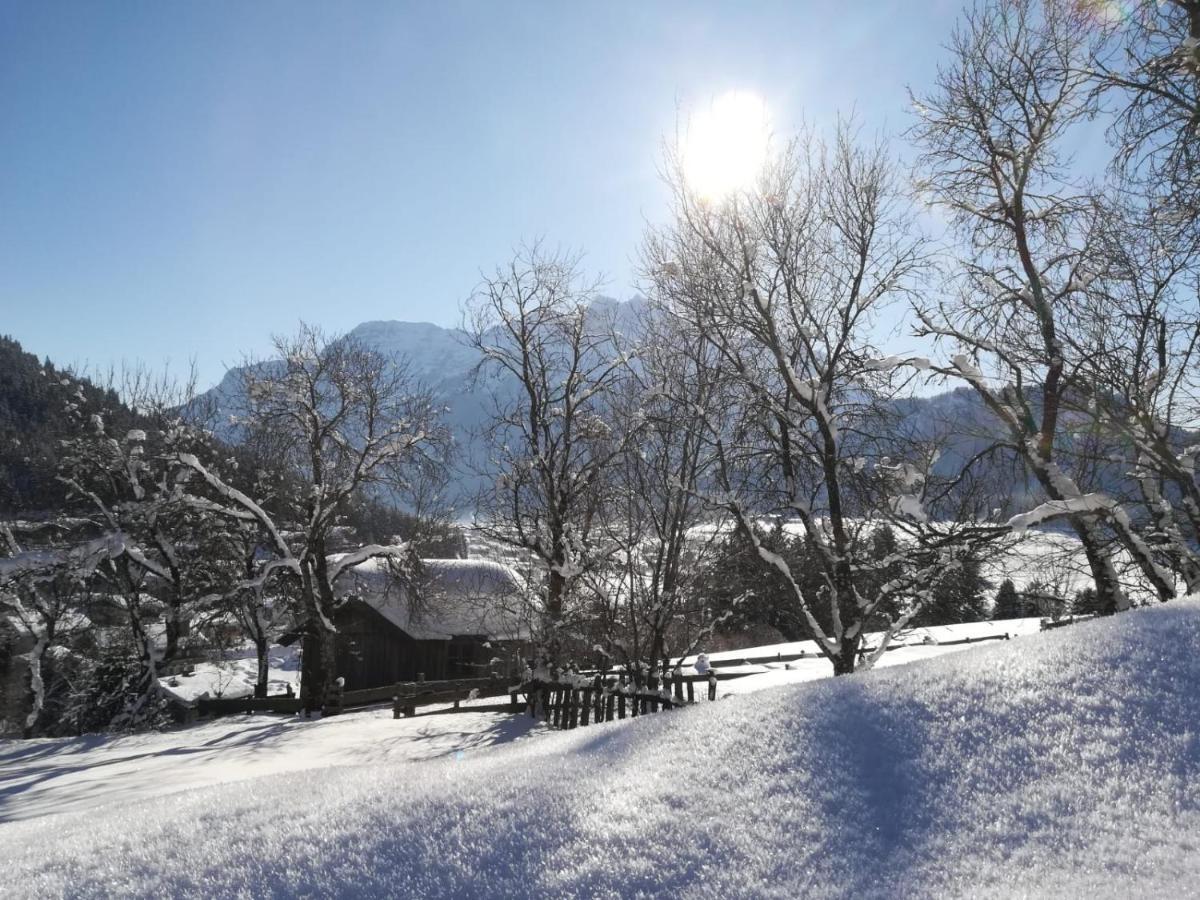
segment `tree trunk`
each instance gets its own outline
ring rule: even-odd
[[[328,693],[328,671],[325,664],[327,656],[322,647],[323,637],[319,622],[311,621],[307,625],[302,647],[301,688],[301,699],[304,711],[310,713],[320,710],[324,704]]]
[[[33,647],[28,652],[29,700],[29,711],[24,720],[23,737],[27,739],[34,737],[36,723],[43,709],[45,696],[45,686],[42,673],[42,661],[48,642],[44,636],[38,639]]]
[[[165,644],[162,661],[166,662],[175,659],[178,654],[179,642],[183,630],[176,614],[172,611],[168,613],[165,625]]]
[[[332,694],[334,680],[337,676],[336,667],[336,629],[332,622],[336,601],[326,563],[324,540],[313,540],[312,569],[306,572],[306,594],[313,608],[308,628],[312,639],[306,642],[304,660],[304,680],[309,682],[309,693],[305,708],[309,712],[323,709]]]
[[[851,674],[855,671],[858,649],[860,642],[860,638],[856,637],[852,639],[843,639],[839,651],[832,659],[835,676]]]
[[[1130,607],[1130,601],[1121,587],[1109,553],[1103,547],[1095,525],[1082,519],[1072,517],[1070,521],[1081,541],[1095,585],[1099,610],[1109,610],[1122,611]]]
[[[544,643],[543,652],[552,666],[562,665],[561,656],[563,652],[560,633],[564,596],[566,592],[566,578],[552,566],[548,575],[546,603],[544,613]]]
[[[1095,585],[1101,608],[1121,611],[1129,608],[1130,602],[1120,585],[1108,551],[1094,521],[1081,516],[1069,516],[1068,521],[1082,544]],[[1050,500],[1061,501],[1068,499],[1059,482],[1064,478],[1051,459],[1030,454],[1026,454],[1035,476]],[[1078,496],[1083,495],[1070,479],[1066,479],[1068,483],[1064,486]]]
[[[255,637],[255,644],[257,664],[257,677],[254,692],[254,698],[264,698],[268,695],[269,672],[268,644],[264,636]]]

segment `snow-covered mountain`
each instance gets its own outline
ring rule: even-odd
[[[515,382],[493,374],[479,381],[474,376],[480,355],[470,346],[463,331],[429,323],[379,320],[364,322],[348,333],[373,349],[406,362],[413,376],[432,392],[443,408],[458,450],[456,505],[463,510],[484,478],[478,472],[487,466],[484,452],[473,439],[488,419],[493,395],[502,396],[517,389]],[[907,434],[917,437],[943,433],[950,422],[959,435],[944,449],[936,469],[948,475],[1000,433],[998,423],[970,388],[961,387],[947,392],[896,401]],[[619,301],[599,297],[593,307],[627,334],[635,333],[642,300]],[[207,395],[216,402],[218,431],[238,406],[238,369],[231,369]],[[1037,491],[1015,467],[1004,476],[1011,482],[1005,486],[1016,507],[1025,505],[1025,494]]]
[[[493,375],[480,379],[474,377],[480,354],[469,345],[465,331],[424,322],[379,320],[364,322],[347,333],[370,348],[404,363],[417,382],[433,392],[435,399],[445,408],[445,418],[459,452],[456,499],[460,507],[472,497],[481,480],[476,470],[483,466],[485,459],[471,438],[488,419],[493,395],[503,397],[507,392],[516,390],[516,383]],[[240,366],[229,370],[218,384],[199,398],[215,403],[215,422],[218,433],[225,437],[234,435],[228,423],[239,406]],[[622,301],[601,297],[593,301],[592,308],[624,330],[634,328],[641,300]],[[272,365],[270,361],[258,365]]]

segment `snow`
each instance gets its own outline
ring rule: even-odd
[[[166,692],[183,701],[189,703],[206,694],[210,697],[232,699],[252,696],[257,679],[257,657],[252,644],[247,642],[243,649],[231,652],[225,659],[195,663],[191,676],[182,674],[160,677],[160,685]],[[272,646],[268,652],[268,696],[284,694],[289,683],[298,697],[300,671],[299,644],[290,647]]]
[[[106,810],[119,816],[125,805],[155,798],[174,797],[184,791],[243,782],[260,776],[381,763],[427,760],[454,754],[470,755],[494,744],[512,741],[547,728],[527,717],[492,713],[465,713],[394,720],[390,708],[346,712],[343,716],[307,720],[297,716],[265,714],[231,716],[172,731],[124,736],[89,735],[80,738],[0,742],[0,849],[5,846],[9,833],[4,823],[69,813]]]
[[[835,897],[1190,896],[1200,875],[1200,737],[1200,655],[1200,598],[1166,604],[899,668],[778,688],[627,721],[524,739],[517,719],[475,714],[399,720],[368,712],[314,722],[254,716],[214,723],[169,735],[14,743],[0,747],[5,815],[32,806],[42,818],[0,824],[0,848],[9,896],[179,896],[634,897],[638,896]],[[50,800],[54,781],[86,779],[85,805]],[[224,765],[239,782],[213,785]],[[89,808],[88,817],[45,815]]]
[[[481,634],[500,639],[518,639],[526,633],[519,614],[526,588],[523,580],[512,568],[492,560],[478,559],[423,559],[416,583],[425,600],[424,604],[412,604],[407,586],[397,582],[382,558],[375,557],[350,568],[336,586],[339,595],[356,597],[369,604],[384,617],[413,637],[424,639],[444,639],[461,634]]]
[[[721,673],[754,671],[745,677],[719,682],[718,697],[752,693],[774,686],[820,680],[830,677],[831,663],[820,654],[814,641],[798,641],[752,648],[747,650],[715,652],[707,655]],[[940,641],[995,639],[1006,633],[1013,638],[1039,633],[1041,629],[1041,618],[1018,619],[906,629],[898,634],[891,645],[896,648],[883,653],[875,668],[890,667],[979,648],[979,643],[959,643],[943,646]],[[789,656],[806,653],[805,659],[732,666],[720,664],[768,657],[772,655]],[[868,633],[866,643],[869,648],[878,645],[879,633]],[[695,656],[684,659],[684,667],[694,664]]]
[[[1112,510],[1115,506],[1115,501],[1104,493],[1092,493],[1082,496],[1076,496],[1063,500],[1049,500],[1024,513],[1014,516],[1008,520],[1007,525],[1016,534],[1023,534],[1030,528],[1066,515]]]

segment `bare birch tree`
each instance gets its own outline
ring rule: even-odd
[[[1143,508],[1147,543],[1182,578],[1189,592],[1200,590],[1200,486],[1197,482],[1196,461],[1200,448],[1195,432],[1200,422],[1200,249],[1186,230],[1158,227],[1159,213],[1151,206],[1109,203],[1099,238],[1102,266],[1091,284],[1088,314],[1075,348],[1085,374],[1076,401],[1076,412],[1094,421],[1098,429],[1132,452],[1120,458],[1138,485],[1133,501]]]
[[[638,353],[611,405],[622,432],[633,436],[615,462],[610,499],[597,531],[613,550],[606,562],[587,578],[586,590],[596,598],[598,612],[608,623],[601,631],[609,654],[629,668],[654,666],[688,654],[717,624],[709,614],[701,589],[706,567],[721,531],[698,495],[712,462],[704,425],[718,416],[726,385],[716,350],[704,335],[652,304],[638,317],[637,327]]]

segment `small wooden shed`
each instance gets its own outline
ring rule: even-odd
[[[526,588],[515,571],[499,563],[479,559],[423,560],[415,578],[409,584],[394,578],[382,560],[364,562],[340,581],[339,591],[346,599],[334,619],[337,630],[337,670],[349,691],[414,680],[422,673],[427,680],[477,677],[494,668],[509,669],[527,635],[521,621]]]

